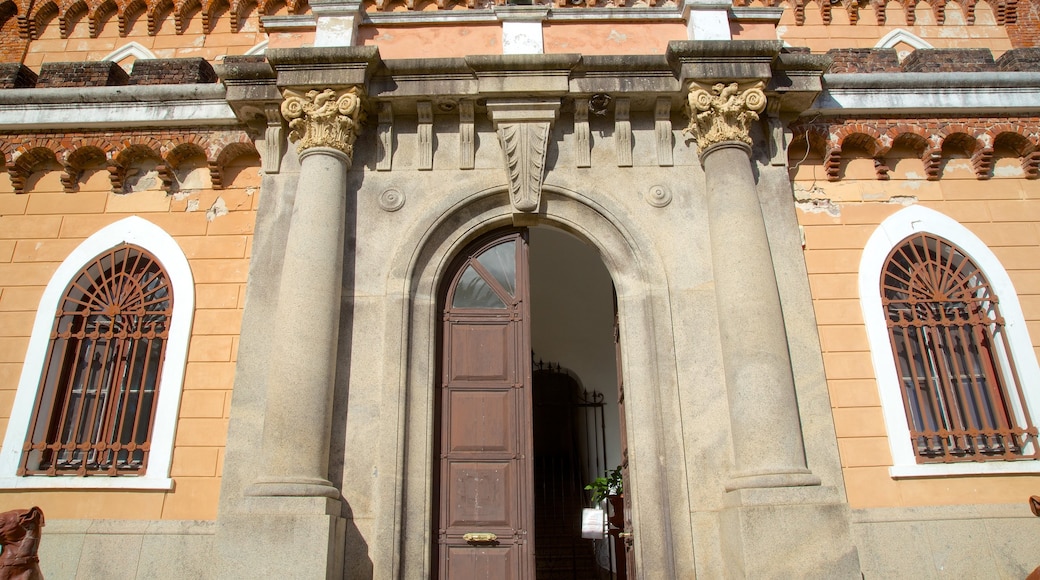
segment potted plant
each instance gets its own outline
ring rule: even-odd
[[[597,505],[609,497],[614,496],[620,496],[623,492],[623,486],[622,469],[620,465],[610,471],[605,472],[604,476],[595,478],[590,484],[586,485],[584,489],[592,492],[591,500],[593,505]]]

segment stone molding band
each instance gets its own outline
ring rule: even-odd
[[[283,100],[280,107],[281,114],[289,123],[289,141],[296,143],[298,154],[314,147],[326,147],[339,150],[352,159],[353,149],[363,116],[362,100],[363,96],[363,89],[357,85],[348,88],[338,89],[310,90],[304,93],[288,89],[283,90]]]

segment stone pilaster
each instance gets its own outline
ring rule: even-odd
[[[706,178],[712,255],[736,469],[727,483],[727,489],[819,485],[820,480],[807,469],[786,333],[766,229],[750,160],[751,142],[750,129],[766,106],[763,81],[749,83],[719,82],[710,84],[692,83],[688,94],[689,132],[696,138]]]
[[[285,91],[280,110],[289,123],[289,139],[295,143],[302,164],[285,251],[278,303],[273,321],[265,418],[261,475],[246,493],[253,496],[339,497],[339,491],[327,480],[332,391],[334,386],[340,314],[347,191],[346,176],[352,161],[353,148],[362,112],[359,87],[336,90]]]

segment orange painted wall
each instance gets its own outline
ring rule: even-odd
[[[195,309],[172,465],[174,491],[37,491],[0,493],[0,511],[33,505],[42,507],[48,518],[181,519],[215,519],[238,344],[238,338],[260,182],[258,157],[252,155],[239,158],[225,168],[226,190],[202,189],[170,195],[158,189],[113,195],[108,171],[103,169],[85,174],[76,193],[63,193],[59,170],[41,171],[29,177],[25,194],[14,194],[7,173],[0,175],[0,433],[6,428],[36,312],[43,290],[60,263],[78,244],[104,226],[133,214],[157,224],[175,238],[188,259],[195,282]],[[219,197],[229,210],[227,214],[210,218],[206,214]]]
[[[1028,475],[892,479],[887,473],[892,461],[859,300],[858,269],[863,247],[879,223],[903,207],[902,203],[919,203],[957,220],[984,241],[1003,263],[1018,293],[1035,350],[1040,332],[1040,181],[1024,179],[1018,157],[997,158],[993,180],[978,181],[968,159],[949,159],[940,181],[926,181],[923,163],[913,156],[891,161],[891,181],[876,181],[874,160],[866,157],[844,161],[843,178],[838,182],[828,182],[819,158],[793,159],[796,196],[813,201],[800,204],[797,216],[804,230],[806,263],[819,331],[848,499],[853,508],[994,503],[1020,503],[1040,489],[1040,476]]]

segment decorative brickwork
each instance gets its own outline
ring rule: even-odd
[[[805,9],[819,10],[822,22],[826,25],[832,24],[832,10],[843,10],[847,12],[849,24],[856,25],[859,21],[859,11],[861,7],[871,6],[876,15],[876,24],[881,27],[887,24],[886,10],[889,0],[844,0],[837,4],[828,1],[816,2],[809,0],[765,0],[764,5],[772,7],[785,7],[794,11],[796,25],[805,25]],[[1017,21],[1019,0],[993,0],[987,3],[991,6],[998,25],[1014,25]],[[945,21],[945,8],[948,0],[926,0],[931,10],[937,25],[943,25]],[[900,0],[906,14],[907,24],[913,26],[917,21],[919,6],[915,0]],[[974,24],[976,7],[980,0],[967,0],[961,3],[967,24]],[[734,0],[734,6],[749,6],[752,0]],[[1031,4],[1037,0],[1028,0]]]
[[[183,58],[179,59],[143,59],[135,61],[129,81],[130,85],[192,84],[217,82],[217,76],[212,66],[203,58]]]
[[[1006,52],[996,61],[997,67],[1000,71],[1027,71],[1040,72],[1040,48],[1018,48]]]
[[[204,33],[212,33],[217,17],[227,10],[233,31],[240,31],[246,15],[255,5],[258,15],[272,15],[283,5],[293,14],[298,13],[307,6],[306,1],[294,0],[287,2],[266,0],[257,4],[251,0],[186,0],[113,0],[54,1],[8,0],[0,5],[0,22],[4,21],[6,13],[13,26],[4,25],[1,30],[0,59],[11,61],[20,61],[25,49],[25,40],[39,38],[47,22],[56,22],[60,29],[61,38],[69,38],[76,23],[88,24],[90,38],[98,38],[105,23],[118,23],[119,36],[126,37],[133,22],[139,17],[147,19],[148,34],[155,36],[167,18],[173,18],[177,34],[183,34],[194,17],[202,18]],[[20,38],[24,42],[14,43],[13,38]]]
[[[26,180],[35,172],[55,162],[63,167],[62,183],[66,192],[76,192],[79,177],[85,169],[104,164],[110,174],[113,192],[122,194],[127,169],[145,160],[157,161],[156,170],[166,192],[171,192],[174,182],[173,172],[188,160],[197,160],[210,171],[213,189],[223,189],[223,168],[242,154],[256,154],[256,149],[246,133],[240,130],[216,130],[205,132],[192,128],[173,128],[160,131],[149,130],[95,133],[46,133],[11,135],[0,135],[0,150],[16,193],[23,193]]]
[[[792,126],[794,137],[788,152],[793,163],[813,153],[821,159],[828,181],[841,181],[841,160],[854,152],[858,156],[865,154],[874,159],[877,179],[888,180],[889,165],[886,156],[893,148],[909,148],[923,160],[927,181],[938,181],[943,161],[956,156],[969,158],[977,179],[991,179],[994,151],[1009,150],[1019,157],[1026,179],[1036,179],[1040,173],[1040,117],[1004,118],[981,118],[846,119],[833,119]]]
[[[97,61],[93,62],[49,62],[42,65],[40,74],[36,82],[36,88],[86,87],[127,85],[129,78],[125,71],[115,62],[106,61]]]
[[[863,49],[833,49],[827,52],[827,56],[833,58],[833,63],[828,72],[833,73],[865,73],[888,72],[899,72],[901,69],[897,53],[894,49],[861,48]]]
[[[1018,18],[1015,23],[1009,25],[1007,31],[1012,43],[1015,48],[1035,47],[1040,46],[1040,0],[1020,0],[1017,13]]]
[[[989,49],[918,49],[908,55],[902,64],[902,69],[906,72],[984,72],[997,70],[997,66]]]
[[[27,88],[35,86],[37,79],[37,74],[23,65],[10,63],[0,64],[0,89]]]

